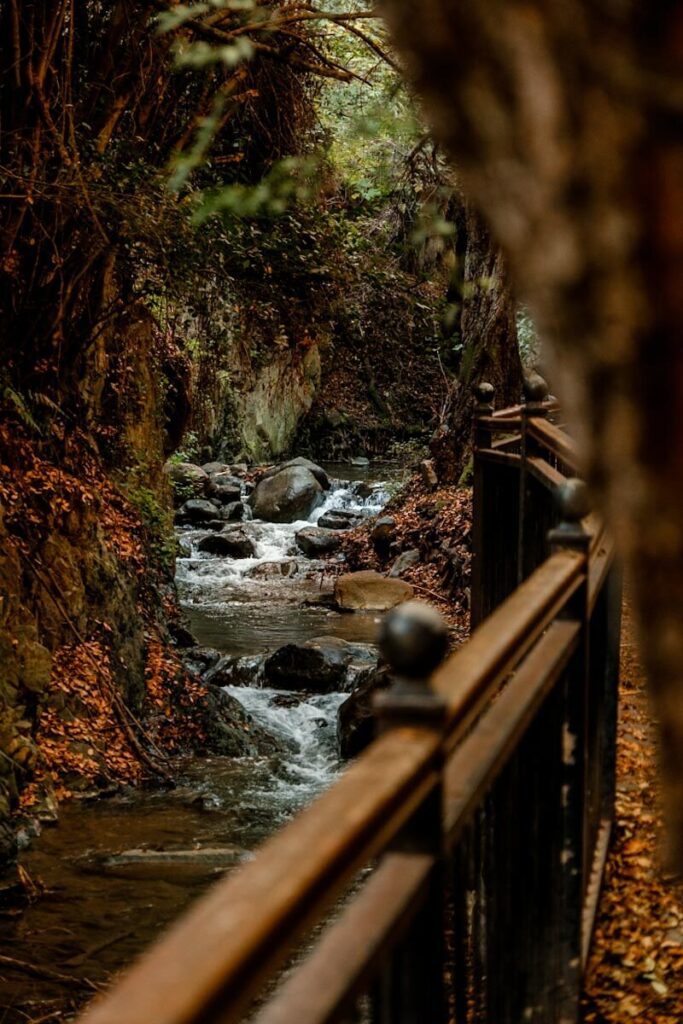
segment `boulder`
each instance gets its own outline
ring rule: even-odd
[[[289,466],[263,478],[249,497],[249,502],[255,518],[273,522],[293,522],[300,519],[306,519],[322,500],[323,488],[311,471],[304,466]]]
[[[243,502],[236,500],[225,505],[223,511],[226,519],[230,522],[243,521],[246,517],[247,509]]]
[[[230,470],[233,475],[239,477],[243,477],[248,471],[248,465],[245,463],[235,463],[230,466]]]
[[[407,569],[420,562],[420,553],[418,549],[409,549],[397,557],[388,574],[390,578],[394,578],[398,577]]]
[[[347,699],[339,706],[337,714],[337,732],[339,756],[343,759],[355,757],[373,741],[376,731],[376,722],[373,705],[375,694],[389,685],[390,680],[386,668],[382,667],[375,670],[366,676],[356,687]]]
[[[372,485],[366,481],[359,481],[354,484],[352,490],[355,495],[364,500],[370,497],[374,489]]]
[[[210,485],[210,494],[223,505],[231,505],[240,501],[241,495],[241,487],[230,484],[219,484],[217,485]]]
[[[209,476],[220,473],[231,473],[231,467],[227,464],[215,461],[202,465],[202,470]]]
[[[226,470],[212,475],[211,474],[209,488],[216,487],[229,486],[235,488],[241,488],[242,482],[239,478],[231,473],[229,468]]]
[[[237,699],[218,687],[207,688],[204,722],[207,749],[213,753],[233,757],[250,757],[277,754],[282,748],[274,738],[256,723]]]
[[[422,460],[419,466],[419,471],[424,484],[428,489],[433,490],[438,486],[438,477],[434,461],[433,459]]]
[[[349,510],[343,509],[331,509],[319,518],[317,525],[322,528],[336,530],[342,530],[351,529],[360,524],[361,520],[357,514]]]
[[[390,579],[374,571],[366,570],[340,576],[335,580],[334,596],[337,607],[342,610],[371,610],[382,611],[387,610],[413,597],[413,587],[401,579]]]
[[[255,579],[267,579],[290,578],[298,574],[299,570],[299,566],[295,559],[276,562],[266,562],[258,564],[249,570],[246,574],[247,577]]]
[[[217,518],[218,512],[218,508],[215,503],[207,499],[190,499],[181,506],[176,513],[175,518],[176,524],[185,525],[205,524]]]
[[[396,523],[392,516],[380,516],[376,521],[370,533],[370,540],[376,552],[381,558],[385,558],[389,553],[390,548],[395,538],[395,533]]]
[[[182,658],[183,664],[188,671],[199,676],[203,676],[216,666],[221,658],[221,653],[212,648],[196,646],[190,649]]]
[[[318,481],[324,490],[330,490],[331,484],[328,474],[319,466],[310,460],[304,457],[297,457],[280,464],[264,473],[263,479],[269,478],[285,469],[293,467],[302,467],[308,469]]]
[[[189,463],[169,462],[164,465],[164,472],[171,482],[176,503],[179,504],[193,497],[199,497],[205,494],[209,481],[208,474],[199,466]]]
[[[314,558],[337,551],[341,544],[339,532],[318,527],[308,527],[297,532],[295,538],[297,545],[307,557]]]
[[[324,636],[301,643],[291,643],[280,648],[268,657],[264,664],[264,676],[266,683],[276,689],[325,693],[350,690],[362,675],[376,668],[378,656],[375,648],[366,644],[354,644],[338,638]]]
[[[199,551],[211,554],[239,559],[255,557],[255,544],[242,530],[233,530],[208,536],[202,539],[197,546]]]
[[[264,655],[253,655],[244,657],[226,656],[220,657],[206,673],[203,681],[213,686],[221,687],[228,686],[258,686],[262,680]]]

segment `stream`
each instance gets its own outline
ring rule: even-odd
[[[257,684],[225,687],[259,726],[277,741],[277,753],[252,758],[186,758],[177,766],[180,779],[176,790],[122,791],[109,798],[63,805],[57,826],[48,826],[21,852],[20,866],[47,891],[21,912],[5,901],[0,886],[0,915],[5,955],[97,984],[129,962],[214,879],[249,857],[262,841],[332,782],[342,768],[337,753],[337,709],[348,693],[298,694],[294,700],[257,679]],[[241,525],[256,547],[252,558],[228,558],[205,554],[197,548],[209,531],[192,527],[179,527],[182,554],[177,563],[177,581],[182,607],[198,644],[234,658],[258,660],[286,644],[326,636],[366,644],[375,642],[378,613],[341,614],[315,602],[333,586],[324,564],[297,551],[295,532],[314,524],[331,509],[344,509],[360,518],[377,514],[389,498],[390,485],[401,480],[396,466],[357,467],[346,465],[325,466],[333,485],[308,520],[281,524],[247,520]],[[0,963],[0,1024],[66,1019],[75,990],[61,980],[39,979]],[[163,851],[163,856],[149,858],[149,851]]]

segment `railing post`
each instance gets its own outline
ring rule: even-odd
[[[491,443],[491,430],[481,424],[481,417],[493,415],[495,389],[489,382],[482,382],[474,388],[476,402],[473,429],[473,502],[472,525],[472,570],[470,600],[470,615],[471,627],[475,628],[485,616],[484,571],[485,500],[484,496],[485,480],[485,467],[478,455],[480,449],[489,447]]]
[[[538,537],[538,550],[530,551],[530,542],[535,534],[526,514],[529,501],[529,477],[527,465],[527,459],[534,449],[528,433],[529,422],[535,418],[547,418],[547,409],[545,403],[549,390],[546,382],[537,372],[524,377],[523,390],[523,400],[521,418],[521,437],[520,460],[518,537],[517,564],[517,583],[521,583],[541,562],[546,555],[540,548],[545,542],[544,530]],[[538,516],[537,507],[533,515]]]
[[[443,763],[440,753],[434,766],[435,784],[387,851],[431,856],[435,863],[423,904],[416,914],[405,937],[393,954],[375,989],[373,1021],[377,1024],[445,1024],[447,1017],[445,969],[443,831]],[[448,627],[441,615],[428,605],[413,600],[392,610],[383,621],[380,637],[380,649],[390,668],[394,680],[391,688],[376,699],[376,707],[380,731],[404,727],[424,727],[442,732],[445,720],[445,702],[430,688],[430,676],[444,658],[448,645]]]
[[[586,831],[586,733],[589,690],[589,658],[588,555],[591,539],[581,523],[591,511],[586,485],[579,479],[568,479],[557,491],[561,520],[560,525],[549,533],[551,551],[570,550],[586,556],[586,568],[583,581],[562,612],[562,617],[582,623],[580,642],[565,672],[562,691],[560,750],[560,783],[558,798],[562,803],[560,835],[553,851],[560,884],[560,923],[557,974],[559,980],[557,1024],[574,1024],[578,1021],[582,976],[582,932],[585,879],[588,868],[585,844]]]

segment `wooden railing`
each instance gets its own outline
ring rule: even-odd
[[[245,1019],[264,1024],[370,1021],[379,1024],[568,1024],[577,1020],[581,982],[612,819],[620,597],[609,539],[588,512],[583,485],[572,478],[576,460],[571,440],[548,417],[552,408],[536,385],[520,408],[494,414],[489,386],[482,386],[475,428],[474,631],[469,641],[442,664],[447,632],[438,614],[414,602],[390,612],[383,626],[382,649],[394,672],[394,685],[377,704],[379,736],[327,792],[264,845],[254,859],[215,885],[82,1018],[82,1024],[224,1024]]]

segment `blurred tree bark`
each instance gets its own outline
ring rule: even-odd
[[[593,3],[588,0],[386,0],[387,15],[411,76],[423,99],[438,136],[455,162],[463,185],[508,256],[519,294],[529,306],[553,359],[553,381],[580,436],[587,477],[631,567],[643,641],[643,652],[660,730],[671,863],[683,868],[683,135],[683,6],[673,0]]]

